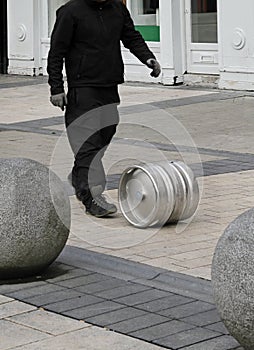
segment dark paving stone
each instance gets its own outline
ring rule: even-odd
[[[106,299],[114,299],[126,296],[133,294],[150,289],[149,287],[138,284],[125,282],[127,283],[126,284],[122,286],[114,288],[109,290],[103,291],[94,292],[95,295]]]
[[[66,311],[75,309],[89,305],[99,303],[103,301],[103,299],[90,295],[82,295],[81,297],[77,297],[70,299],[53,303],[47,304],[47,309],[56,312],[61,313]]]
[[[46,293],[54,292],[64,289],[60,286],[59,286],[52,284],[47,283],[46,285],[41,285],[37,287],[32,288],[28,288],[14,292],[8,294],[8,296],[21,300],[29,298],[35,296],[42,295]]]
[[[86,275],[84,276],[80,276],[55,282],[55,284],[65,287],[69,288],[73,288],[78,287],[83,285],[87,285],[94,282],[102,281],[108,279],[109,279],[109,277],[105,275],[94,273],[92,274]]]
[[[0,288],[0,294],[9,294],[21,290],[28,289],[36,287],[40,287],[48,285],[48,283],[43,281],[33,279],[32,281],[19,280],[17,281],[11,282],[5,281],[1,281]]]
[[[46,127],[53,126],[57,125],[64,124],[64,117],[62,116],[53,116],[55,117],[37,119],[35,120],[24,121],[10,124],[12,125],[21,126],[40,127]]]
[[[101,326],[108,326],[112,324],[127,320],[130,320],[136,317],[141,316],[146,314],[146,312],[130,307],[126,307],[124,308],[119,310],[108,312],[104,314],[86,319],[87,322],[90,323]]]
[[[158,101],[151,103],[152,105],[162,109],[170,108],[200,103],[209,102],[222,100],[231,99],[235,97],[242,97],[246,96],[237,92],[233,95],[234,94],[219,92],[221,93],[216,93],[207,95],[203,95],[192,97],[188,97],[177,99],[161,101]]]
[[[173,349],[174,350],[198,343],[199,343],[206,340],[218,337],[221,334],[211,331],[198,327],[193,329],[192,329],[182,332],[163,338],[153,341],[153,343],[161,346],[165,346]],[[204,350],[203,347],[202,350]]]
[[[52,278],[55,277],[60,276],[66,273],[69,273],[75,269],[75,267],[55,261],[45,270],[44,270],[36,277],[40,277],[42,279]]]
[[[186,317],[204,312],[210,310],[215,309],[215,306],[211,304],[200,301],[196,301],[194,302],[182,305],[168,309],[158,312],[161,315],[166,316],[172,318],[180,319]]]
[[[206,302],[213,302],[213,293],[211,283],[211,281],[204,280],[183,274],[178,273],[169,271],[165,272],[165,269],[164,272],[160,273],[151,281],[146,281],[146,284],[160,289],[167,290],[175,294],[179,294],[190,298],[202,300]],[[141,278],[140,280],[135,281],[141,283]]]
[[[74,266],[78,268],[85,268],[92,271],[102,274],[128,281],[131,281],[139,277],[141,277],[146,280],[152,279],[156,277],[161,271],[165,272],[166,270],[139,263],[116,257],[105,254],[94,252],[88,250],[67,245],[64,249],[60,256],[58,261],[67,264]]]
[[[175,320],[173,320],[168,322],[154,326],[143,329],[129,334],[130,335],[137,338],[151,342],[151,341],[168,336],[174,334],[191,329],[196,327],[194,326],[181,321]]]
[[[217,309],[213,309],[206,312],[200,313],[184,318],[182,318],[182,321],[198,326],[205,326],[210,325],[214,323],[222,321],[218,313]]]
[[[251,162],[235,162],[231,159],[225,159],[222,163],[221,160],[208,161],[201,164],[189,164],[190,167],[193,171],[196,177],[208,176],[236,172],[245,171],[254,169],[254,156]],[[107,189],[114,189],[118,188],[120,178],[121,174],[112,174],[107,177]],[[158,149],[164,149],[163,145],[159,145]],[[143,147],[147,147],[144,144]]]
[[[55,264],[44,273],[36,278],[10,282],[0,286],[0,293],[9,296],[14,296],[18,299],[60,314],[85,321],[98,326],[107,327],[115,331],[148,341],[172,349],[177,349],[178,343],[180,348],[204,343],[206,347],[210,346],[208,340],[217,337],[229,342],[229,338],[222,338],[228,333],[218,316],[213,300],[211,282],[190,276],[126,260],[73,247],[67,246]]]
[[[212,291],[211,286],[211,281],[198,278],[192,276],[177,272],[167,270],[163,269],[160,269],[158,275],[153,279],[159,282],[164,282],[170,284],[176,284],[183,285],[185,288],[188,284],[190,290],[201,289],[207,293],[209,293]]]
[[[102,302],[84,307],[80,307],[66,312],[64,312],[61,314],[68,316],[81,320],[85,320],[85,321],[89,318],[99,315],[114,311],[119,309],[124,308],[124,306],[111,301],[104,301]]]
[[[229,350],[238,349],[240,350],[239,345],[239,344],[233,337],[225,335],[226,336],[221,336],[217,338],[202,342],[198,344],[193,345],[182,348],[181,350]]]
[[[145,315],[134,318],[133,319],[120,322],[110,325],[109,328],[115,331],[122,332],[120,333],[128,334],[132,332],[152,326],[160,324],[162,324],[169,321],[169,319],[165,317],[158,315],[150,313],[146,313]]]
[[[126,281],[120,280],[121,279],[109,278],[108,276],[108,279],[97,283],[92,283],[87,285],[83,285],[74,289],[78,290],[77,291],[94,294],[94,293],[107,290],[112,288],[115,287],[121,286],[126,284]]]
[[[57,284],[57,282],[60,282],[71,279],[72,278],[84,276],[90,275],[95,273],[84,269],[80,269],[74,268],[71,270],[69,270],[64,273],[61,274],[56,276],[49,276],[47,275],[43,278],[48,282]]]
[[[1,124],[0,122],[0,130],[3,131],[15,130],[16,131],[27,132],[37,134],[49,135],[56,136],[60,136],[64,133],[61,131],[60,131],[53,129],[42,129],[44,128],[39,129],[36,127],[32,127],[19,125],[5,124]]]
[[[46,84],[47,82],[47,78],[45,77],[40,76],[38,77],[26,77],[25,79],[22,77],[16,77],[16,81],[14,82],[9,81],[7,80],[3,82],[2,80],[0,84],[0,89],[4,89],[9,88],[27,86],[33,85]],[[8,80],[8,75],[7,78]]]
[[[43,294],[34,297],[30,297],[26,299],[24,299],[25,302],[30,303],[37,306],[42,306],[66,300],[71,299],[82,296],[82,293],[77,292],[73,290],[67,289],[66,288],[59,291]]]
[[[206,326],[205,328],[218,332],[222,333],[223,334],[228,335],[229,333],[223,322],[216,322],[218,323],[211,324]]]
[[[178,295],[175,295],[171,293],[167,293],[169,294],[169,296],[159,299],[153,300],[153,301],[137,305],[136,307],[140,309],[145,310],[151,312],[157,312],[170,308],[180,305],[186,304],[194,301],[194,299],[189,298]]]
[[[151,289],[146,291],[141,292],[131,295],[115,299],[115,301],[129,306],[132,306],[140,304],[146,302],[159,299],[165,297],[169,294],[166,292],[154,289]]]

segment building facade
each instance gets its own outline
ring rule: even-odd
[[[231,89],[254,90],[254,0],[127,0],[126,4],[132,15],[135,24],[162,65],[162,74],[158,79],[152,79],[149,75],[147,69],[132,55],[123,46],[122,50],[126,69],[126,81],[156,82],[166,85],[171,85],[185,82],[191,79],[199,79],[204,76],[212,77],[217,83],[220,88]],[[9,74],[46,75],[46,66],[52,28],[55,20],[56,9],[68,0],[0,0],[7,5],[8,66]]]
[[[7,42],[7,1],[5,0],[0,0],[0,74],[6,74],[7,72],[8,61]]]

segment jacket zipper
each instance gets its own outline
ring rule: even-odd
[[[99,17],[102,27],[103,31],[106,32],[106,29],[103,17],[103,12],[102,14],[103,9],[101,6],[98,11],[99,11]]]

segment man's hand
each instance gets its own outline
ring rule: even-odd
[[[67,97],[65,93],[64,92],[62,93],[54,95],[51,95],[50,100],[51,103],[55,106],[60,107],[64,112],[64,108],[67,104]]]
[[[152,69],[152,71],[150,75],[153,77],[157,78],[160,74],[161,72],[161,68],[159,63],[156,59],[152,58],[146,61],[147,66]]]

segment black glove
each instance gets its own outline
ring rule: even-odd
[[[50,100],[51,103],[55,106],[60,107],[64,112],[64,106],[68,105],[67,104],[67,97],[65,93],[64,92],[59,94],[53,95],[51,95]]]
[[[152,58],[146,61],[147,66],[152,69],[152,71],[150,75],[153,77],[157,78],[160,74],[161,72],[161,68],[159,63],[156,59]]]

